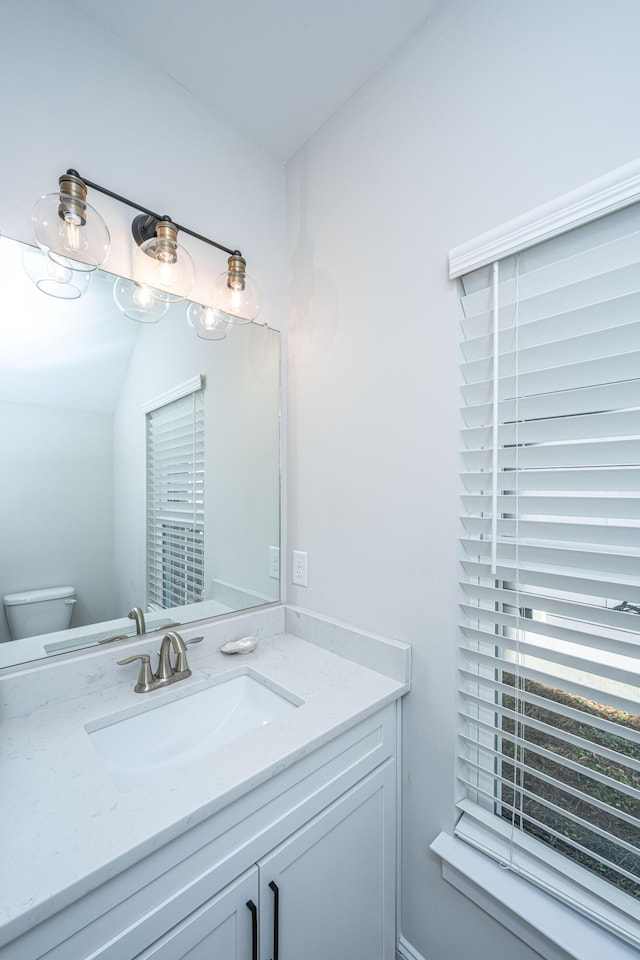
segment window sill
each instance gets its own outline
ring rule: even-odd
[[[548,960],[613,960],[638,960],[637,950],[577,913],[528,881],[501,867],[498,863],[461,840],[441,832],[431,845],[431,849],[442,859],[442,877],[482,909]]]

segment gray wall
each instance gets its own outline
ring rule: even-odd
[[[64,585],[75,586],[77,595],[72,624],[78,626],[113,617],[111,602],[113,594],[112,544],[113,491],[112,486],[112,416],[108,414],[29,404],[0,402],[0,476],[2,480],[2,537],[0,547],[0,594]],[[3,608],[0,618],[0,642],[10,638]]]
[[[309,551],[309,588],[287,587],[292,602],[413,644],[414,686],[404,708],[403,933],[426,960],[454,960],[470,956],[526,960],[532,953],[441,880],[439,863],[427,847],[439,831],[454,827],[454,769],[458,404],[456,285],[447,280],[448,249],[640,155],[640,126],[635,122],[640,84],[640,5],[634,0],[482,0],[449,0],[423,29],[318,132],[288,165],[289,246],[293,278],[289,334],[289,547]]]

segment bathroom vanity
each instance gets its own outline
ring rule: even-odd
[[[398,823],[399,698],[409,689],[410,651],[406,645],[361,633],[301,611],[281,606],[183,630],[185,640],[204,634],[204,641],[188,648],[192,677],[164,690],[134,695],[137,665],[115,666],[116,659],[157,650],[158,638],[141,640],[38,668],[27,691],[25,672],[0,678],[6,715],[2,756],[3,904],[1,960],[87,960],[243,958],[247,960],[394,959],[396,940],[396,862]],[[141,717],[151,731],[167,706],[179,712],[201,694],[215,697],[230,680],[253,691],[253,683],[286,705],[267,722],[224,739],[214,729],[205,733],[208,711],[203,705],[199,722],[178,722],[176,741],[154,754],[153,738],[137,725]],[[94,732],[116,730],[119,723],[132,737],[121,741],[125,774],[95,748]],[[256,651],[247,656],[223,656],[220,645],[248,634],[259,637]]]

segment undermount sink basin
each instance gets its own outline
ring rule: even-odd
[[[116,786],[123,791],[129,791],[165,776],[169,772],[285,715],[301,703],[285,697],[247,674],[243,674],[160,704],[143,704],[133,714],[129,711],[93,722],[85,728],[93,746]],[[153,693],[142,695],[153,697]]]

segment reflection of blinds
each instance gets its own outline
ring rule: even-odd
[[[640,893],[640,208],[635,205],[501,261],[498,284],[490,265],[462,278],[463,427],[462,490],[463,558],[459,775],[463,796],[458,834],[566,900],[567,879],[580,887],[579,904],[624,938],[640,946],[637,918]]]
[[[147,412],[147,598],[150,609],[164,609],[202,601],[204,594],[204,410],[203,389],[198,390]]]

